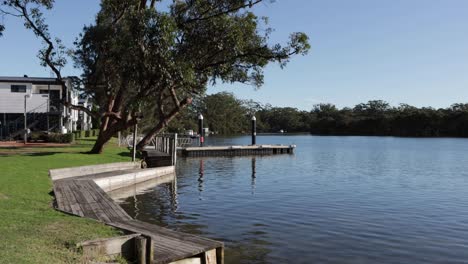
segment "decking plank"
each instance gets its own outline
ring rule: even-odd
[[[57,208],[62,211],[83,217],[87,217],[101,221],[107,224],[130,232],[139,233],[152,239],[154,243],[154,263],[168,263],[199,255],[204,252],[215,249],[222,249],[224,244],[213,240],[171,230],[155,225],[133,219],[117,204],[95,183],[93,179],[128,173],[132,170],[114,172],[109,172],[86,176],[69,178],[55,181],[53,186],[56,197]]]
[[[167,263],[178,260],[194,256],[209,250],[223,247],[223,243],[208,239],[167,229],[159,226],[136,220],[130,220],[132,221],[116,222],[109,224],[115,227],[129,231],[141,233],[149,236],[154,240],[155,248],[155,256],[156,263]]]
[[[62,186],[63,188],[64,193],[68,201],[71,208],[71,212],[70,213],[83,217],[84,215],[83,211],[74,194],[74,192],[72,188],[70,186],[70,181],[64,181]]]

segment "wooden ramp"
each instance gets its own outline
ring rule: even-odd
[[[145,149],[142,153],[143,154],[143,158],[149,168],[152,168],[164,166],[169,166],[174,165],[174,154],[167,153],[156,150]]]
[[[117,204],[113,201],[101,187],[96,183],[96,179],[102,182],[111,181],[116,178],[122,181],[122,175],[127,175],[129,179],[129,183],[141,181],[147,178],[148,171],[152,170],[156,173],[159,170],[168,171],[168,168],[160,168],[156,169],[126,169],[117,171],[106,171],[99,173],[78,176],[75,172],[60,175],[60,170],[55,171],[51,169],[50,174],[53,181],[53,186],[56,199],[56,208],[60,211],[82,217],[91,218],[128,232],[141,234],[149,239],[152,250],[151,256],[147,258],[147,263],[176,263],[190,260],[190,263],[223,263],[223,243],[209,239],[171,230],[155,225],[133,219]]]

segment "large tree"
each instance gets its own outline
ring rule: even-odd
[[[94,24],[86,27],[76,42],[76,48],[73,54],[75,65],[83,70],[82,81],[83,92],[90,96],[99,107],[90,113],[95,118],[100,119],[100,134],[91,152],[100,154],[104,145],[116,132],[127,129],[136,123],[140,112],[146,116],[151,115],[157,116],[157,121],[138,145],[139,150],[149,142],[154,135],[163,129],[191,102],[193,97],[204,93],[209,83],[224,82],[232,83],[236,82],[249,83],[258,87],[263,84],[263,69],[269,62],[277,62],[282,66],[286,65],[291,56],[297,54],[304,54],[309,50],[308,37],[302,33],[292,33],[287,45],[269,44],[270,29],[266,27],[266,20],[258,17],[253,13],[253,7],[264,1],[230,0],[176,0],[172,1],[144,0],[102,0],[101,9]],[[62,75],[54,70],[61,61],[54,60],[53,53],[48,53],[45,49],[43,61],[53,69],[60,80]],[[48,48],[56,48],[48,35],[40,36],[41,28],[36,29],[32,26],[35,33],[44,39]],[[38,0],[10,1],[13,5],[45,2]],[[37,19],[27,23],[44,24],[43,20]]]

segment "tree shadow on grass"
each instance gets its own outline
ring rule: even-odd
[[[26,156],[39,156],[37,157],[44,156],[48,156],[57,154],[68,153],[66,152],[32,152],[30,153],[22,153],[19,155]]]

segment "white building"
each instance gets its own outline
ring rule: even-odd
[[[73,86],[70,78],[64,78],[66,85],[66,90],[63,92],[60,83],[54,78],[35,78],[24,76],[26,77],[0,77],[0,139],[14,138],[21,135],[24,130],[24,116],[26,111],[27,128],[33,131],[43,131],[65,133],[75,131],[78,126],[89,129],[90,119],[85,115],[85,123],[78,124],[80,111],[68,109],[61,104],[63,99],[77,106],[80,102],[79,94]]]

